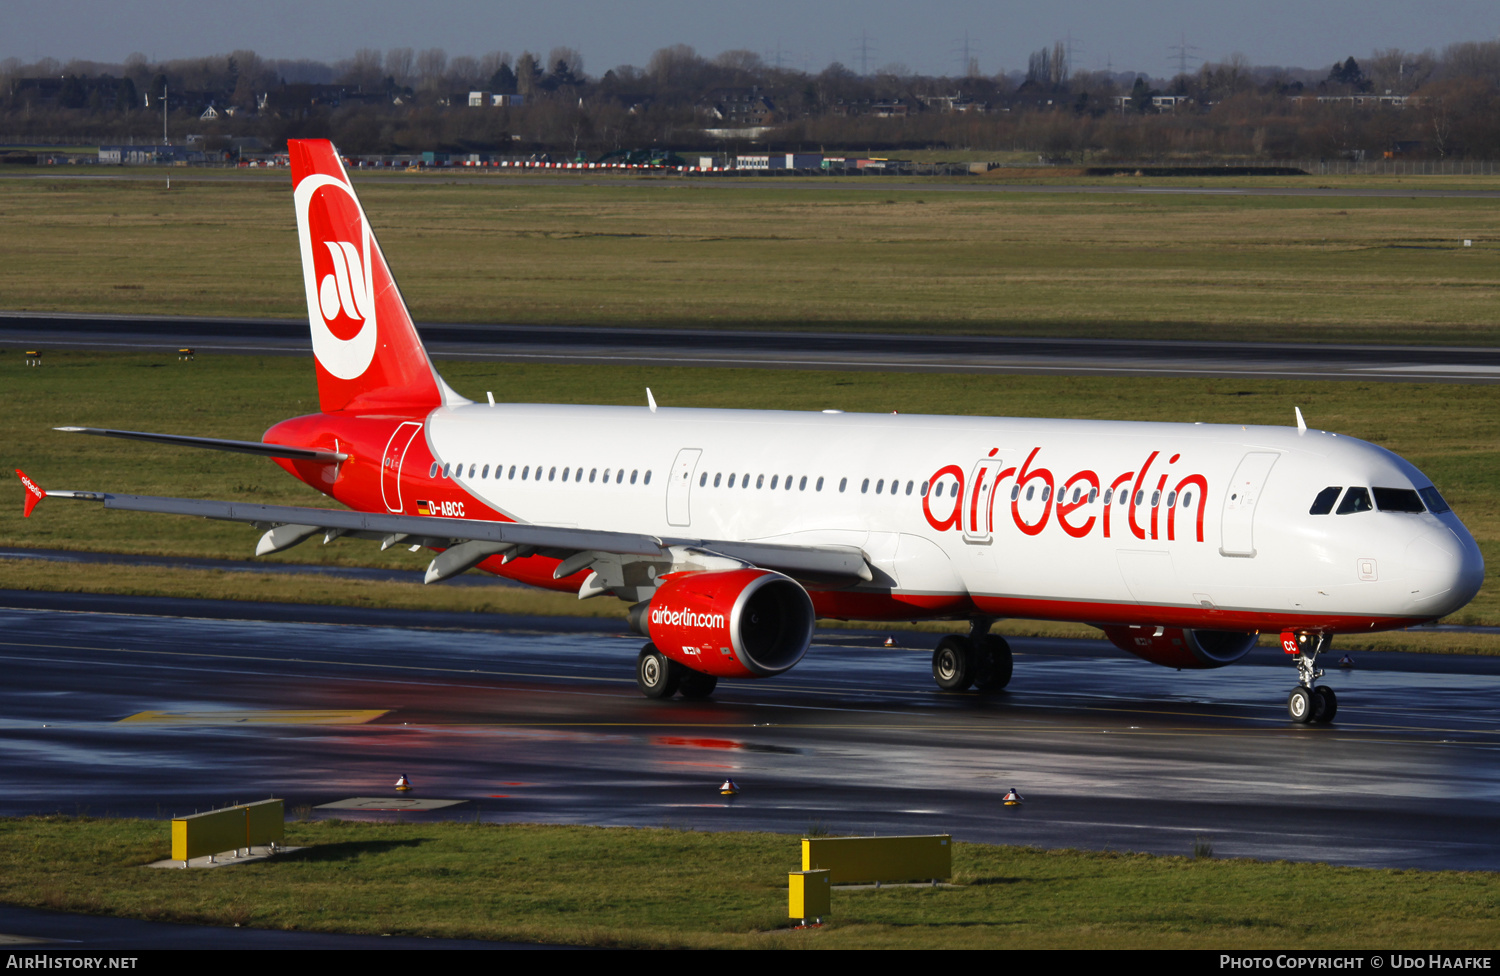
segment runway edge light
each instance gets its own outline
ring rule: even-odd
[[[1013,807],[1019,806],[1023,803],[1024,799],[1013,787],[1007,791],[1003,799],[1004,806]]]
[[[732,779],[727,778],[719,788],[719,794],[729,796],[736,795],[739,791],[739,789]]]
[[[395,785],[395,789],[399,791],[408,791],[412,789],[412,786],[406,776],[400,775]]]

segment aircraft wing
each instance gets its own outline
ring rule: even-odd
[[[100,502],[105,508],[162,514],[175,514],[246,523],[264,531],[255,551],[259,556],[286,549],[322,532],[326,542],[341,536],[380,541],[383,549],[397,545],[442,549],[427,570],[427,583],[447,579],[494,555],[519,558],[537,553],[560,560],[554,580],[591,568],[606,581],[620,573],[623,562],[640,561],[676,565],[685,549],[699,556],[717,556],[784,573],[795,578],[852,581],[873,579],[863,551],[847,546],[802,546],[740,541],[658,537],[640,534],[520,523],[391,514],[86,491],[43,491],[36,487],[26,513],[41,496]]]
[[[350,456],[344,453],[288,446],[255,441],[246,441],[99,428],[68,426],[53,429],[63,432],[72,432],[180,446],[199,448],[272,457],[333,463],[345,461]]]

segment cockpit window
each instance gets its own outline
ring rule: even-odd
[[[1368,490],[1363,487],[1352,487],[1345,494],[1337,509],[1337,514],[1342,515],[1370,511],[1373,507]]]
[[[1309,511],[1310,515],[1325,515],[1330,513],[1342,490],[1342,486],[1332,486],[1324,489],[1317,495]]]
[[[1425,509],[1417,491],[1410,489],[1403,489],[1375,487],[1373,491],[1377,507],[1381,512],[1423,513]]]
[[[1452,510],[1435,487],[1418,488],[1418,493],[1427,506],[1428,510],[1435,514],[1445,513]]]

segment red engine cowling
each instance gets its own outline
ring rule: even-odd
[[[798,663],[811,643],[815,620],[814,608],[808,594],[798,583],[778,573],[757,568],[726,571],[678,573],[665,578],[649,602],[632,609],[631,625],[646,636],[666,656],[697,671],[721,677],[764,677],[780,674]]]
[[[1110,641],[1120,648],[1155,664],[1180,669],[1211,669],[1234,663],[1246,655],[1256,643],[1258,634],[1250,633],[1147,627],[1107,626],[1102,628]]]

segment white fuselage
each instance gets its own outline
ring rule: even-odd
[[[1379,511],[1310,515],[1314,499],[1326,488],[1430,489],[1432,483],[1404,459],[1365,441],[1319,431],[1280,427],[694,409],[468,404],[434,410],[425,427],[429,449],[465,492],[516,521],[641,533],[659,537],[852,546],[864,550],[877,577],[863,588],[942,610],[944,596],[970,599],[988,613],[1104,622],[1148,619],[1181,626],[1322,626],[1332,630],[1371,629],[1441,616],[1466,603],[1478,589],[1484,566],[1472,537],[1453,513]]]

